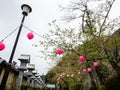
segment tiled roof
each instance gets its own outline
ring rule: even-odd
[[[5,60],[0,57],[0,65],[3,65],[3,63],[6,67],[6,65],[10,65],[11,72],[12,71],[18,72],[18,70],[11,64],[6,62],[6,60]]]

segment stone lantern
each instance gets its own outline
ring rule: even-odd
[[[35,87],[36,77],[34,76],[38,73],[37,72],[35,69],[34,71],[32,71],[33,76],[31,77],[32,81],[32,86]]]
[[[38,78],[40,76],[38,72],[35,76],[36,77],[35,86],[35,87],[39,87],[39,84],[40,82]]]
[[[32,71],[35,69],[35,65],[33,64],[28,64],[27,69],[28,69],[27,76],[27,83],[30,84],[30,79],[33,74],[32,75]]]
[[[40,76],[41,75],[37,76],[38,84],[37,83],[38,87],[42,86],[42,84],[40,80]]]
[[[24,71],[28,70],[27,69],[26,65],[28,64],[26,63],[30,63],[30,55],[21,54],[23,55],[19,56],[21,57],[17,59],[21,62],[21,63],[19,67],[18,66],[19,74],[16,85],[18,90],[20,90],[20,87],[22,83]]]
[[[31,86],[34,87],[34,83],[35,77],[34,75],[32,76],[31,77],[31,81],[32,79]]]

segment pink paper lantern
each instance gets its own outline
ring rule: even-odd
[[[80,71],[78,71],[78,75],[80,75]]]
[[[1,42],[0,43],[0,51],[1,51],[5,49],[5,44]]]
[[[87,69],[83,69],[83,73],[86,73],[87,71]]]
[[[31,32],[27,34],[27,38],[30,40],[34,38],[34,34]]]
[[[81,62],[84,62],[85,58],[84,56],[80,56],[79,59]]]
[[[97,62],[95,62],[93,63],[94,67],[98,67],[99,63]]]
[[[60,55],[61,54],[63,54],[63,49],[60,48],[55,52]]]
[[[92,72],[92,68],[87,68],[88,73],[89,72]]]

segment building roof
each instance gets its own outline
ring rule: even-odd
[[[6,61],[0,57],[0,64],[7,62]]]
[[[5,67],[8,65],[11,66],[10,70],[14,72],[18,73],[18,71],[11,63],[7,63],[6,60],[5,60],[0,57],[0,68]]]

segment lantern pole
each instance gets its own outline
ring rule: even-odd
[[[9,63],[13,63],[12,62],[16,48],[18,41],[18,40],[20,36],[20,35],[23,25],[25,18],[26,15],[27,17],[28,13],[30,13],[32,11],[31,7],[29,5],[25,4],[24,3],[21,7],[22,11],[23,9],[22,15],[23,13],[23,17],[20,25],[16,39],[13,47],[9,61]],[[9,73],[11,68],[10,64],[7,65],[6,63],[5,73],[4,73],[0,87],[0,90],[5,90],[6,85]]]
[[[11,55],[9,61],[9,63],[13,63],[12,62],[16,48],[18,41],[22,28],[25,18],[25,16],[24,14],[19,28],[19,29],[15,42],[13,47]]]

